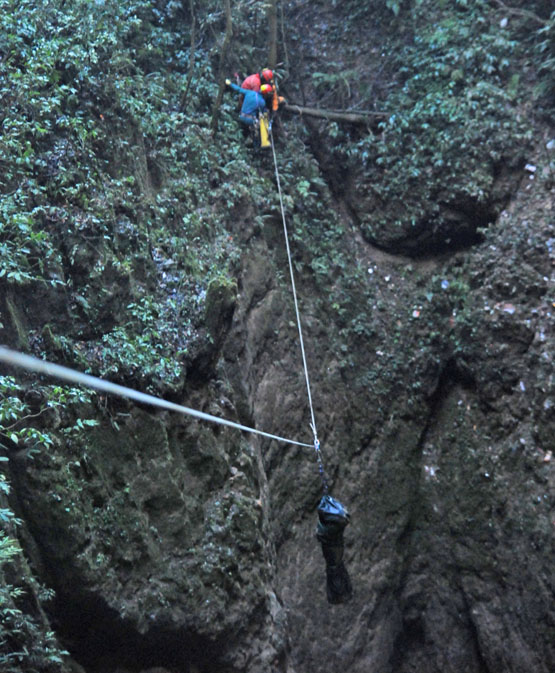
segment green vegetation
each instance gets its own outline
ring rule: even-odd
[[[52,597],[49,591],[37,586],[21,586],[20,570],[23,559],[21,548],[15,539],[0,529],[0,669],[6,673],[18,673],[22,671],[58,671],[67,652],[61,650],[53,632],[49,630],[36,608],[34,615],[29,614],[29,609],[20,607],[21,603],[29,604],[29,594],[34,594],[33,599],[41,594],[40,598],[45,601]],[[0,520],[3,528],[8,526],[12,528],[20,524],[9,507],[2,506],[10,490],[4,475],[0,474]],[[10,581],[8,577],[18,578]]]
[[[414,41],[392,56],[398,67],[399,85],[387,101],[387,109],[392,111],[389,118],[380,125],[382,133],[378,139],[365,139],[356,147],[369,169],[370,177],[385,206],[374,222],[376,227],[389,222],[390,226],[405,229],[408,224],[416,226],[426,219],[428,227],[441,226],[442,205],[448,203],[470,213],[491,210],[496,177],[502,167],[516,167],[524,158],[520,153],[513,154],[515,145],[523,150],[532,134],[519,114],[517,99],[518,75],[513,65],[521,47],[509,30],[502,29],[487,18],[487,6],[478,4],[471,9],[462,6],[457,12],[439,11],[431,22],[426,6],[426,14],[415,11]],[[510,147],[506,142],[508,137],[513,139]]]
[[[54,634],[49,628],[41,606],[53,597],[52,592],[38,585],[29,572],[20,547],[16,539],[17,529],[21,522],[14,514],[8,502],[10,487],[3,469],[8,469],[8,459],[4,454],[0,460],[0,668],[7,673],[18,673],[22,671],[58,671],[66,652],[61,650]],[[18,452],[19,458],[34,459],[37,454],[54,451],[62,440],[83,436],[90,427],[97,425],[99,421],[80,417],[79,411],[90,410],[91,393],[74,388],[55,386],[33,386],[32,390],[16,382],[14,377],[0,375],[0,447],[9,454]],[[52,425],[58,426],[56,430],[51,429]]]
[[[352,175],[353,189],[346,194],[359,216],[365,236],[376,244],[395,249],[418,237],[426,245],[441,247],[466,238],[478,227],[485,227],[498,215],[509,195],[508,178],[523,168],[534,132],[529,118],[550,119],[553,115],[553,71],[555,16],[548,4],[540,1],[521,7],[500,3],[494,9],[489,2],[430,2],[419,0],[414,3],[385,2],[381,2],[347,3],[344,24],[338,22],[323,38],[322,49],[333,50],[333,41],[351,39],[351,43],[341,54],[341,61],[330,61],[329,71],[311,73],[314,91],[327,106],[384,112],[385,118],[374,124],[373,133],[362,133],[332,124],[325,126],[336,164]],[[378,46],[364,55],[356,40],[360,33],[358,14],[364,13],[369,29],[375,32]]]
[[[114,0],[96,3],[52,1],[39,8],[30,3],[2,0],[0,53],[3,142],[0,148],[0,163],[4,177],[0,202],[0,281],[15,287],[52,286],[53,292],[44,291],[54,307],[55,289],[62,286],[71,302],[69,309],[74,327],[48,339],[34,328],[47,356],[56,343],[70,360],[78,355],[93,371],[152,388],[152,379],[167,378],[170,385],[181,379],[185,353],[189,352],[204,311],[203,301],[211,278],[224,274],[233,279],[239,254],[228,220],[236,207],[267,192],[264,182],[252,171],[243,152],[237,157],[237,129],[230,108],[223,111],[222,136],[214,147],[209,132],[210,101],[216,90],[209,49],[196,53],[193,88],[186,116],[179,108],[190,56],[185,47],[183,12],[174,2],[161,9],[144,0],[125,7]],[[221,17],[217,11],[202,18],[202,29],[211,33]],[[137,280],[148,275],[148,285]]]
[[[8,442],[13,447],[25,451],[25,455],[30,458],[39,451],[53,449],[55,442],[55,435],[48,430],[54,416],[57,420],[56,425],[61,426],[64,434],[70,434],[98,424],[96,420],[80,418],[79,411],[87,409],[90,413],[92,393],[86,390],[57,386],[33,386],[33,402],[27,400],[28,387],[17,383],[13,377],[0,375],[0,423],[1,427],[0,440],[0,447],[9,451]]]

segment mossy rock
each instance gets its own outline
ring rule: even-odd
[[[24,318],[11,293],[8,293],[6,297],[6,307],[9,318],[9,322],[8,327],[15,337],[17,347],[23,350],[27,350],[29,347],[27,332],[24,322]]]
[[[215,344],[220,343],[231,322],[237,299],[237,285],[236,281],[225,276],[218,276],[210,281],[207,289],[205,309],[205,323]]]

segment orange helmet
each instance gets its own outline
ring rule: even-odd
[[[267,68],[262,70],[261,75],[261,79],[262,79],[269,83],[273,80],[274,76],[273,71]]]
[[[271,85],[267,84],[263,84],[260,89],[260,93],[264,96],[266,96],[273,93],[273,88]]]

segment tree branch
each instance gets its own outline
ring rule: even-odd
[[[543,25],[547,25],[548,21],[543,19],[532,12],[528,10],[518,8],[514,8],[506,5],[502,0],[493,0],[499,7],[505,11],[510,14],[526,17],[531,19]]]
[[[268,61],[268,65],[272,70],[276,68],[277,61],[277,8],[276,4],[277,0],[270,0],[267,6],[268,30],[269,34]]]
[[[377,118],[385,118],[388,113],[380,112],[355,113],[334,111],[288,104],[284,104],[283,109],[289,112],[293,112],[301,115],[306,115],[312,117],[327,119],[332,121],[355,124],[361,124],[368,125]]]
[[[194,0],[190,0],[189,4],[191,16],[191,28],[190,49],[188,71],[186,86],[181,99],[179,109],[185,112],[188,95],[194,74],[194,70],[196,51],[196,14],[194,4]]]
[[[227,58],[227,54],[233,34],[232,16],[230,0],[224,0],[225,13],[226,17],[226,24],[225,35],[220,54],[219,73],[219,90],[213,106],[212,113],[211,127],[212,135],[215,136],[218,126],[219,111],[222,101],[225,88],[225,73],[224,68]]]

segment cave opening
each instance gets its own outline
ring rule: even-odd
[[[73,594],[58,591],[49,615],[57,636],[63,646],[77,663],[88,673],[136,673],[158,669],[173,673],[222,673],[223,668],[220,662],[221,645],[190,631],[153,618],[153,625],[143,633],[132,620],[124,618],[101,598],[84,592]]]

